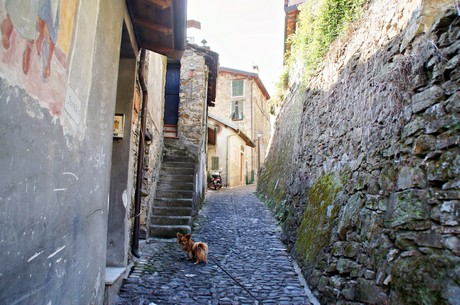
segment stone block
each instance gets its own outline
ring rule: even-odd
[[[341,210],[339,214],[339,217],[337,233],[340,240],[344,240],[347,232],[351,229],[356,226],[359,216],[359,211],[363,205],[362,193],[358,193],[351,196],[348,200],[346,204]]]
[[[393,193],[390,197],[388,203],[388,209],[385,215],[385,224],[392,228],[397,228],[395,227],[406,225],[411,222],[421,220],[425,220],[428,216],[429,207],[427,201],[428,193],[423,190],[408,190],[403,192]]]
[[[395,246],[402,250],[408,250],[416,248],[415,240],[416,238],[416,233],[414,232],[402,232],[400,233],[396,233],[396,237]]]
[[[369,263],[369,258],[367,254],[362,253],[358,255],[357,262],[360,264],[364,265],[368,265]]]
[[[403,190],[411,188],[426,188],[426,178],[424,173],[420,167],[413,167],[405,166],[400,169],[398,176],[397,185],[398,190]]]
[[[427,123],[422,117],[416,117],[403,127],[402,134],[402,138],[406,138],[413,135],[418,131],[424,129]]]
[[[454,42],[450,45],[442,50],[445,55],[449,55],[456,54],[460,49],[460,40],[454,40]],[[460,33],[459,29],[457,28],[455,29],[456,33]]]
[[[457,178],[460,174],[460,154],[458,150],[453,150],[442,153],[441,157],[437,160],[428,161],[426,164],[427,177],[429,181],[447,181],[452,178]]]
[[[415,237],[415,242],[418,246],[434,248],[441,249],[443,248],[442,240],[442,236],[438,234],[428,233],[418,233]]]
[[[460,92],[456,92],[448,98],[445,102],[445,108],[447,112],[452,113],[456,113],[460,112]]]
[[[442,84],[442,88],[443,88],[445,94],[449,96],[457,92],[459,88],[459,81],[457,80],[450,80]]]
[[[440,118],[434,117],[430,120],[428,120],[428,122],[425,127],[425,133],[427,134],[431,134],[439,132],[443,132],[445,130],[452,129],[450,128],[458,129],[458,128],[460,124],[460,115],[454,114],[450,114],[452,115],[447,115]]]
[[[451,234],[460,235],[460,227],[458,226],[452,226],[438,225],[434,225],[432,226],[432,230],[434,233],[441,234]]]
[[[361,243],[357,242],[349,242],[345,245],[343,253],[346,257],[350,258],[354,258],[358,255],[357,254],[361,252]]]
[[[356,281],[350,281],[346,283],[344,288],[342,289],[341,294],[346,300],[355,300],[356,294],[356,288],[357,284]]]
[[[350,276],[354,278],[363,277],[364,267],[360,265],[355,262],[353,262],[351,266],[350,272]]]
[[[329,300],[336,300],[340,294],[340,290],[334,288],[329,286],[326,286],[323,291],[323,297],[324,297]],[[325,302],[328,303],[330,302]]]
[[[449,236],[451,237],[448,237],[443,240],[443,244],[446,248],[450,250],[456,255],[460,255],[460,240],[458,237],[454,236]]]
[[[436,149],[440,150],[458,146],[460,145],[460,135],[456,135],[454,131],[450,130],[438,136],[436,143]]]
[[[344,279],[340,276],[332,276],[329,281],[329,285],[336,289],[340,290],[345,284],[345,279]]]
[[[311,271],[310,276],[307,278],[308,284],[311,288],[314,288],[318,286],[321,278],[322,276],[322,270],[314,269],[315,270]]]
[[[316,288],[318,291],[323,292],[328,284],[329,284],[329,278],[325,276],[321,276],[321,279],[320,277],[319,282]]]
[[[460,200],[460,192],[456,190],[446,190],[442,189],[444,190],[437,190],[434,192],[434,196],[438,199],[443,200]]]
[[[422,299],[424,304],[444,304],[445,300],[442,295],[445,290],[446,279],[458,260],[458,258],[453,258],[438,251],[438,254],[413,256],[400,258],[394,263],[391,273],[392,279],[392,283],[391,304],[420,304]]]
[[[357,279],[356,292],[356,296],[357,300],[365,303],[374,304],[378,304],[379,293],[381,292],[379,288],[376,286],[374,282],[369,280],[363,279]]]
[[[348,259],[342,258],[341,257],[338,261],[337,266],[337,270],[339,273],[340,274],[345,274],[350,273],[353,262],[353,261]]]
[[[450,59],[446,64],[445,68],[450,70],[456,68],[458,66],[460,59],[460,54],[458,54]]]
[[[427,154],[432,151],[435,146],[436,148],[436,137],[431,135],[420,135],[415,141],[412,152],[416,155],[422,155]]]
[[[444,93],[442,88],[438,86],[433,86],[422,92],[415,94],[412,98],[412,113],[416,114],[426,109],[436,103],[440,100]]]
[[[363,274],[364,278],[369,279],[367,280],[371,280],[375,279],[376,273],[374,271],[370,270],[365,270]]]
[[[337,256],[342,256],[344,251],[344,248],[346,244],[346,242],[340,241],[339,242],[335,242],[332,246],[331,251],[332,255]]]

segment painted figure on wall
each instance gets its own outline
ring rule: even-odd
[[[0,30],[2,42],[0,49],[0,57],[2,61],[0,68],[0,73],[6,76],[11,81],[23,87],[32,95],[38,97],[41,104],[48,108],[53,115],[57,116],[61,114],[64,101],[64,89],[67,78],[67,68],[73,36],[73,27],[78,0],[0,0]],[[44,90],[43,84],[47,84]]]
[[[44,62],[43,77],[46,81],[50,76],[51,60],[56,42],[59,25],[59,12],[60,4],[59,0],[42,0],[38,1],[30,0],[6,0],[5,7],[7,14],[1,24],[2,44],[5,49],[9,49],[12,32],[15,30],[22,38],[26,40],[26,46],[23,53],[22,64],[22,69],[24,74],[28,74],[33,46],[35,41],[37,53],[39,55],[43,54],[45,58]],[[45,39],[45,44],[48,48],[43,48]]]
[[[11,45],[11,36],[14,30],[24,39],[26,40],[26,47],[23,53],[22,66],[23,72],[27,75],[29,68],[30,60],[30,56],[33,44],[36,37],[36,22],[38,10],[38,3],[33,0],[21,0],[17,1],[11,0],[6,0],[5,7],[7,14],[1,24],[2,42],[4,48],[9,49]]]
[[[45,79],[48,79],[50,75],[51,63],[51,58],[52,58],[56,43],[59,26],[60,8],[60,0],[42,0],[39,9],[38,22],[37,26],[39,34],[36,42],[36,46],[38,54],[43,53],[44,62],[44,66],[43,75]],[[43,43],[46,37],[45,44]]]

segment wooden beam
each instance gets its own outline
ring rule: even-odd
[[[165,9],[170,8],[172,4],[172,0],[144,0],[144,2],[145,2],[152,5],[156,6],[164,10]]]
[[[182,58],[183,52],[184,51],[179,51],[172,48],[157,44],[152,45],[146,44],[145,43],[140,46],[142,47],[153,52],[161,54],[171,58],[180,60]]]
[[[127,7],[125,7],[124,10],[124,21],[126,25],[129,34],[129,38],[133,49],[134,55],[135,53],[137,57],[139,50],[138,42],[137,44],[135,33]],[[126,5],[126,4],[127,3],[123,4]]]
[[[144,43],[142,46],[144,48],[152,51],[158,53],[163,54],[167,54],[171,53],[176,50],[172,48],[157,44],[153,44],[153,45]]]
[[[156,32],[160,32],[166,35],[171,35],[173,30],[171,27],[168,27],[151,21],[143,18],[136,17],[133,21],[135,25],[143,27]]]

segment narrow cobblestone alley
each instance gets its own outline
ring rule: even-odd
[[[180,251],[175,240],[153,240],[142,248],[142,256],[135,264],[129,277],[125,279],[116,300],[117,305],[134,304],[139,305],[170,304],[318,304],[297,274],[292,260],[279,239],[279,230],[271,213],[255,195],[255,185],[245,187],[215,191],[209,191],[193,233],[193,241],[205,241],[209,247],[208,264],[194,265],[192,261],[186,260],[185,253]]]

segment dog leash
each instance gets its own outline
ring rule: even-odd
[[[256,300],[256,301],[255,305],[257,305],[262,302],[256,297],[245,287],[236,279],[223,268],[217,261],[212,258],[209,259],[213,262],[226,274],[242,288],[252,297]]]

